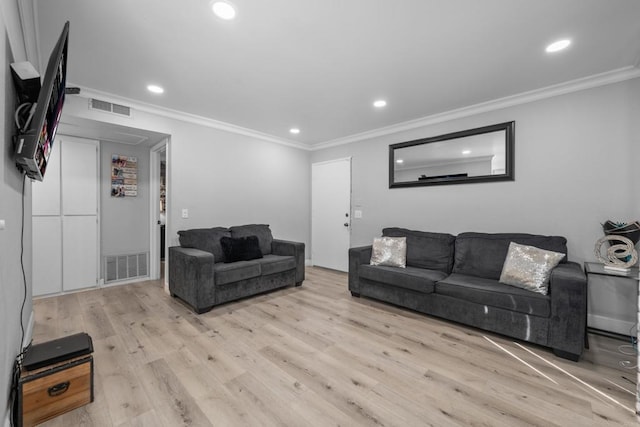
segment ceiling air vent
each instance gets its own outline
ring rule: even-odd
[[[105,101],[92,98],[89,103],[89,109],[102,111],[120,115],[122,116],[131,117],[131,108],[129,107]]]

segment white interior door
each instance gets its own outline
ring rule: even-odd
[[[348,272],[348,251],[350,244],[350,237],[351,215],[350,209],[351,201],[351,158],[330,161],[312,164],[312,265]]]
[[[36,296],[58,293],[62,291],[62,229],[60,201],[61,184],[60,179],[60,148],[57,140],[51,153],[43,182],[36,181],[32,182],[32,257],[33,261],[32,274],[32,294]]]
[[[63,291],[85,288],[98,285],[98,159],[98,145],[95,141],[64,137],[61,146],[62,211],[63,283]]]

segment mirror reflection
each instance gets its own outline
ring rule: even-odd
[[[514,121],[425,139],[390,145],[390,188],[420,185],[431,185],[470,182],[484,182],[494,180],[513,180],[512,156],[513,152],[513,133]]]

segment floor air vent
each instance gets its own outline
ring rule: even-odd
[[[131,279],[148,276],[148,252],[144,253],[126,255],[106,256],[104,259],[105,283],[107,283]]]
[[[118,115],[130,117],[131,115],[131,109],[130,107],[117,104],[97,99],[89,99],[89,108],[95,110],[113,113]]]

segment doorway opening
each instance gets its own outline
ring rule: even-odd
[[[168,138],[151,148],[150,153],[150,254],[151,261],[150,264],[150,278],[153,280],[162,280],[167,288],[167,281],[165,257],[167,244],[166,231],[168,229],[167,206],[167,197],[168,158],[167,154],[168,146]]]

